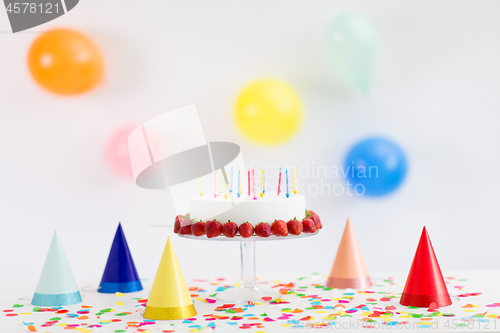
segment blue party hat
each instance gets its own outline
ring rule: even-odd
[[[58,236],[57,231],[55,231],[53,237],[49,250],[36,290],[32,300],[32,304],[38,306],[59,306],[76,304],[82,302],[81,296],[76,284],[70,267],[63,248]]]
[[[98,291],[102,293],[129,292],[141,291],[143,288],[137,272],[122,228],[121,223],[119,223],[104,272],[99,286]]]

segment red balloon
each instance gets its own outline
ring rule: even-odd
[[[120,176],[132,179],[133,178],[133,174],[131,166],[128,144],[128,137],[132,130],[138,126],[127,126],[120,129],[113,134],[109,140],[107,145],[105,149],[105,159],[110,168],[114,171]]]

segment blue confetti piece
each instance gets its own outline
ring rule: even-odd
[[[207,326],[208,327],[216,327],[216,324],[214,322],[210,322]]]
[[[232,325],[236,325],[239,323],[235,322],[228,322],[225,324]]]
[[[225,291],[225,288],[223,287],[219,287],[214,291],[218,292],[221,291]]]
[[[148,319],[143,319],[144,322],[150,322],[154,323],[157,321]]]
[[[324,306],[324,309],[334,309],[334,306]]]
[[[66,315],[69,317],[74,318],[75,317],[79,317],[79,315],[77,314],[73,314],[67,313]]]
[[[35,323],[31,322],[27,323],[23,321],[23,324],[26,325],[32,325]]]
[[[191,324],[194,322],[189,320],[185,320],[181,323],[187,324]]]
[[[345,293],[342,295],[355,295],[355,293]]]
[[[312,304],[310,305],[321,305],[321,301],[314,301],[310,303]]]
[[[203,327],[199,325],[192,325],[187,328],[195,328],[200,329]]]
[[[255,315],[253,314],[245,314],[242,316],[247,317],[252,317]]]
[[[360,310],[370,310],[368,307],[364,306],[360,308],[362,309]]]

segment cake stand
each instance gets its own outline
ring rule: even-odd
[[[178,234],[180,237],[197,240],[218,241],[226,241],[239,242],[240,244],[241,258],[241,281],[238,287],[234,289],[218,293],[216,297],[218,300],[228,302],[237,303],[252,301],[262,301],[262,296],[268,296],[270,292],[265,292],[258,287],[256,282],[255,265],[255,242],[260,241],[291,240],[303,238],[315,235],[319,232],[318,231],[314,233],[303,233],[299,235],[291,235],[284,237],[280,237],[272,235],[267,238],[260,237],[255,235],[247,238],[244,238],[238,235],[233,238],[229,238],[222,235],[221,236],[209,239],[206,235],[197,237],[192,235],[182,235]]]

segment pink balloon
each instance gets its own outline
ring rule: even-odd
[[[114,171],[119,175],[128,178],[132,179],[133,177],[129,153],[128,142],[128,136],[138,125],[134,126],[127,126],[122,128],[115,132],[109,140],[105,149],[105,159],[110,168]]]

